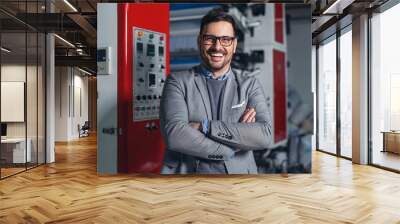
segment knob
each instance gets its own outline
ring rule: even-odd
[[[142,78],[139,78],[138,80],[139,82],[143,82],[146,81]]]

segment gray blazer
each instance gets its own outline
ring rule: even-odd
[[[231,70],[227,80],[221,107],[221,120],[212,120],[210,101],[206,85],[206,78],[198,73],[198,67],[189,70],[169,75],[164,88],[161,101],[160,114],[161,129],[167,148],[164,154],[164,160],[161,174],[182,174],[195,173],[199,162],[198,158],[212,160],[223,160],[229,174],[257,174],[257,169],[252,150],[259,150],[267,148],[272,143],[270,115],[263,90],[257,78],[247,76],[236,70]],[[257,113],[255,123],[239,123],[240,118],[247,107],[254,107]],[[201,132],[189,126],[188,122],[201,122],[206,117],[209,121],[209,135],[205,135]]]

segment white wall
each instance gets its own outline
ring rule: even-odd
[[[42,67],[38,67],[30,65],[26,66],[23,64],[14,63],[12,64],[3,64],[1,67],[1,82],[24,82],[26,86],[26,103],[21,109],[23,114],[26,112],[26,120],[22,122],[7,122],[7,138],[25,138],[26,135],[28,139],[30,139],[32,155],[33,161],[36,162],[37,154],[37,150],[39,154],[38,158],[40,163],[44,163],[44,133],[45,135],[44,127],[45,123],[44,118],[44,87],[44,75],[42,71]],[[3,110],[10,110],[10,108],[0,108]],[[3,98],[8,96],[2,96]]]
[[[97,150],[97,172],[102,173],[117,173],[117,159],[118,155],[117,146],[117,135],[106,134],[102,132],[103,128],[110,128],[117,127],[117,47],[118,49],[117,38],[118,33],[117,26],[117,4],[107,3],[100,4],[97,4],[97,47],[111,47],[111,75],[97,76],[97,83],[98,92],[97,105],[97,141],[98,145]]]
[[[55,141],[67,141],[79,138],[78,128],[78,124],[82,126],[88,119],[88,77],[74,67],[56,67],[55,98]],[[80,111],[77,105],[81,105],[81,113]]]
[[[32,66],[28,66],[17,64],[6,64],[1,66],[1,81],[6,81],[4,82],[11,81],[26,82],[25,78],[27,70],[28,76],[32,74],[36,75],[36,67]],[[7,137],[25,137],[25,122],[7,122]],[[27,99],[28,106],[32,106],[28,111],[29,112],[33,111],[32,107],[37,108],[36,107],[36,88],[27,88]],[[28,126],[28,138],[30,132],[31,134],[30,127],[32,130],[36,130],[36,113],[27,113],[27,119],[29,123]],[[30,85],[36,85],[36,80],[32,80],[28,77]],[[1,108],[1,110],[7,110],[7,108]],[[28,105],[32,103],[30,102],[35,102],[33,105]],[[34,124],[30,123],[34,120]]]

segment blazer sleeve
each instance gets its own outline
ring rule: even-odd
[[[175,75],[171,75],[167,80],[163,90],[162,98],[160,104],[160,121],[163,137],[168,149],[189,155],[212,160],[228,160],[234,156],[234,151],[227,146],[212,140],[204,135],[202,132],[193,128],[189,125],[187,105],[185,99],[184,89],[179,80]]]
[[[240,150],[261,150],[269,147],[272,143],[272,138],[271,117],[267,105],[265,96],[261,86],[258,80],[255,77],[252,82],[248,96],[248,106],[256,109],[256,122],[252,123],[231,123],[218,120],[212,120],[209,124],[209,128],[208,137],[216,141]]]

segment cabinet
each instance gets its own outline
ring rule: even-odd
[[[2,139],[1,142],[1,159],[7,164],[19,164],[27,162],[31,162],[31,156],[32,158],[31,151],[31,139],[28,138],[25,142],[25,138],[8,138],[6,139]],[[27,143],[26,152],[25,150],[25,146]]]
[[[383,152],[390,152],[400,154],[400,133],[399,131],[395,132],[393,131],[389,131],[391,132],[382,132],[383,134]]]

